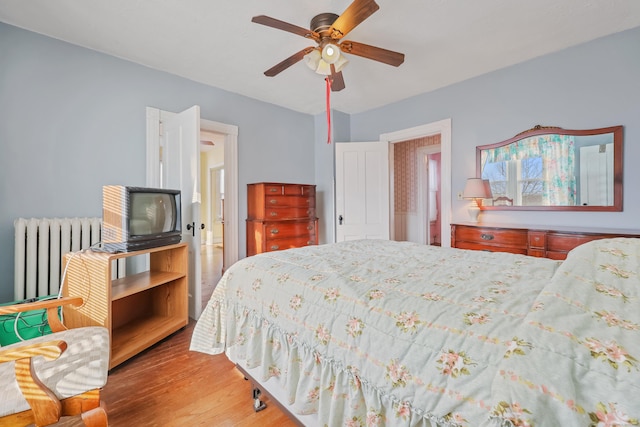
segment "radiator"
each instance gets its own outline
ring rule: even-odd
[[[61,283],[61,279],[64,272],[63,260],[66,253],[79,251],[100,242],[101,230],[101,218],[19,218],[14,221],[15,235],[14,288],[14,299],[17,300],[57,294]],[[125,273],[125,259],[115,260],[112,269],[114,278],[123,277]]]

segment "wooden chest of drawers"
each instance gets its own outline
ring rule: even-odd
[[[316,216],[315,195],[315,186],[303,184],[275,183],[257,183],[248,185],[247,256],[269,251],[273,251],[318,244],[318,220]]]
[[[598,239],[620,237],[640,237],[639,233],[610,230],[601,232],[593,230],[562,229],[548,230],[537,228],[512,228],[482,225],[452,224],[451,235],[451,246],[455,248],[516,253],[559,260],[564,260],[570,250],[584,243]]]

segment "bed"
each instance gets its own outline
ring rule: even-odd
[[[223,352],[261,383],[275,384],[281,393],[278,399],[295,417],[311,417],[301,423],[325,426],[628,426],[640,424],[640,239],[617,238],[592,241],[571,251],[564,262],[518,255],[426,246],[411,243],[377,240],[351,241],[262,254],[241,260],[226,271],[195,327],[190,349],[215,355]]]

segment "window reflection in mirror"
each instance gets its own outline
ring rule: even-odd
[[[484,209],[562,210],[622,211],[622,126],[589,130],[571,130],[538,126],[501,143],[477,147],[477,158],[478,176],[490,180],[493,198],[483,202]]]

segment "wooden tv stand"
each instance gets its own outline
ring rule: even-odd
[[[113,254],[88,250],[65,255],[63,268],[69,262],[64,283],[63,294],[67,296],[83,297],[84,303],[81,307],[64,309],[64,323],[71,328],[87,326],[104,326],[109,330],[111,347],[109,369],[113,368],[188,324],[188,244],[181,243],[138,251]],[[113,260],[141,255],[149,257],[149,270],[118,279],[112,279]]]

